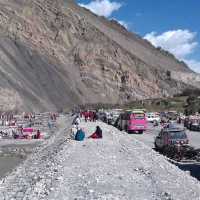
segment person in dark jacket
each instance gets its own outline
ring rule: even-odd
[[[75,137],[75,140],[78,141],[83,141],[85,137],[85,134],[83,130],[82,129],[78,129],[80,130],[77,130]]]
[[[35,139],[41,139],[41,135],[40,130],[37,130],[37,132],[35,136]]]
[[[93,112],[93,122],[96,122],[97,118],[97,113],[95,112]]]
[[[85,122],[87,122],[89,117],[89,112],[87,111],[84,112]]]
[[[102,133],[102,131],[100,127],[98,125],[96,128],[96,131],[90,136],[87,138],[98,139],[102,139],[103,138]]]

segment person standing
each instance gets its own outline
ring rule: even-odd
[[[41,134],[39,130],[37,130],[36,137],[36,139],[41,139]]]
[[[70,135],[71,139],[75,139],[76,134],[78,130],[77,126],[74,124],[71,129],[71,134]]]

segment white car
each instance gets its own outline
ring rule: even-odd
[[[160,116],[154,113],[147,113],[146,117],[148,122],[149,122],[153,123],[154,121],[158,122],[162,121],[161,120]]]

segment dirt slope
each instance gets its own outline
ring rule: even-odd
[[[103,18],[99,17],[84,9],[76,5],[73,1],[53,0],[0,0],[0,95],[0,110],[7,110],[11,109],[20,110],[33,110],[37,111],[52,110],[59,110],[63,108],[85,103],[121,103],[137,99],[152,98],[172,95],[186,87],[186,78],[181,79],[176,76],[172,76],[174,72],[181,72],[184,77],[190,76],[196,76],[185,64],[178,61],[171,55],[159,51],[147,42],[136,35],[128,32],[125,29],[114,22],[110,22]]]

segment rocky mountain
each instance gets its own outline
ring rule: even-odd
[[[0,0],[0,110],[24,110],[31,111],[58,110],[79,104],[90,103],[121,103],[137,99],[154,98],[173,95],[187,87],[196,86],[196,81],[188,83],[188,77],[196,77],[199,81],[199,76],[190,70],[184,63],[179,61],[172,55],[164,51],[157,49],[137,35],[129,32],[115,21],[109,21],[102,17],[97,16],[84,8],[79,7],[73,0]]]

